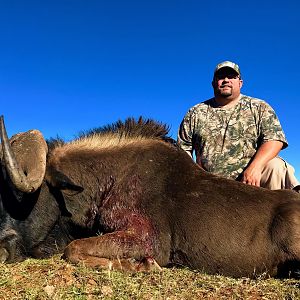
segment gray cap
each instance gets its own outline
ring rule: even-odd
[[[232,69],[236,72],[237,72],[239,76],[241,75],[239,66],[237,64],[230,61],[225,61],[220,63],[216,66],[216,67],[214,71],[214,74],[222,68],[227,67]]]

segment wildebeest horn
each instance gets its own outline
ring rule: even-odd
[[[47,145],[43,136],[38,130],[31,130],[25,133],[17,134],[9,141],[4,123],[4,119],[2,115],[0,118],[0,136],[2,144],[3,156],[4,164],[6,167],[7,172],[16,189],[26,193],[30,193],[36,191],[40,186],[45,175],[46,165]],[[16,158],[17,155],[18,161]]]

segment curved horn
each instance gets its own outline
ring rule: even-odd
[[[0,118],[0,136],[2,144],[3,156],[4,164],[6,167],[7,172],[12,182],[17,189],[23,192],[28,193],[36,191],[42,183],[45,173],[46,165],[47,145],[41,133],[37,130],[33,130],[26,133],[17,135],[20,140],[19,146],[21,154],[24,158],[25,164],[29,166],[26,175],[17,160],[13,151],[7,135],[3,115]],[[30,144],[27,148],[24,145],[28,139]],[[28,159],[29,156],[35,155],[33,159]],[[18,142],[17,138],[14,142]]]

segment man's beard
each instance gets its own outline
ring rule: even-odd
[[[226,91],[222,92],[220,92],[220,95],[225,98],[232,96],[232,92]]]
[[[219,91],[219,95],[225,98],[229,97],[232,95],[232,91],[231,87],[229,90],[228,88],[225,90],[222,89],[222,86]]]

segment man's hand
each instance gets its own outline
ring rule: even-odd
[[[260,183],[262,175],[262,169],[260,168],[251,168],[250,166],[242,173],[241,182],[242,182],[246,184],[256,186],[260,186]]]
[[[260,146],[255,155],[251,163],[250,164],[244,171],[241,175],[241,182],[242,182],[249,185],[260,186],[260,182],[262,175],[262,171],[267,162],[274,158],[280,151],[283,145],[284,144],[280,141],[267,141]]]

